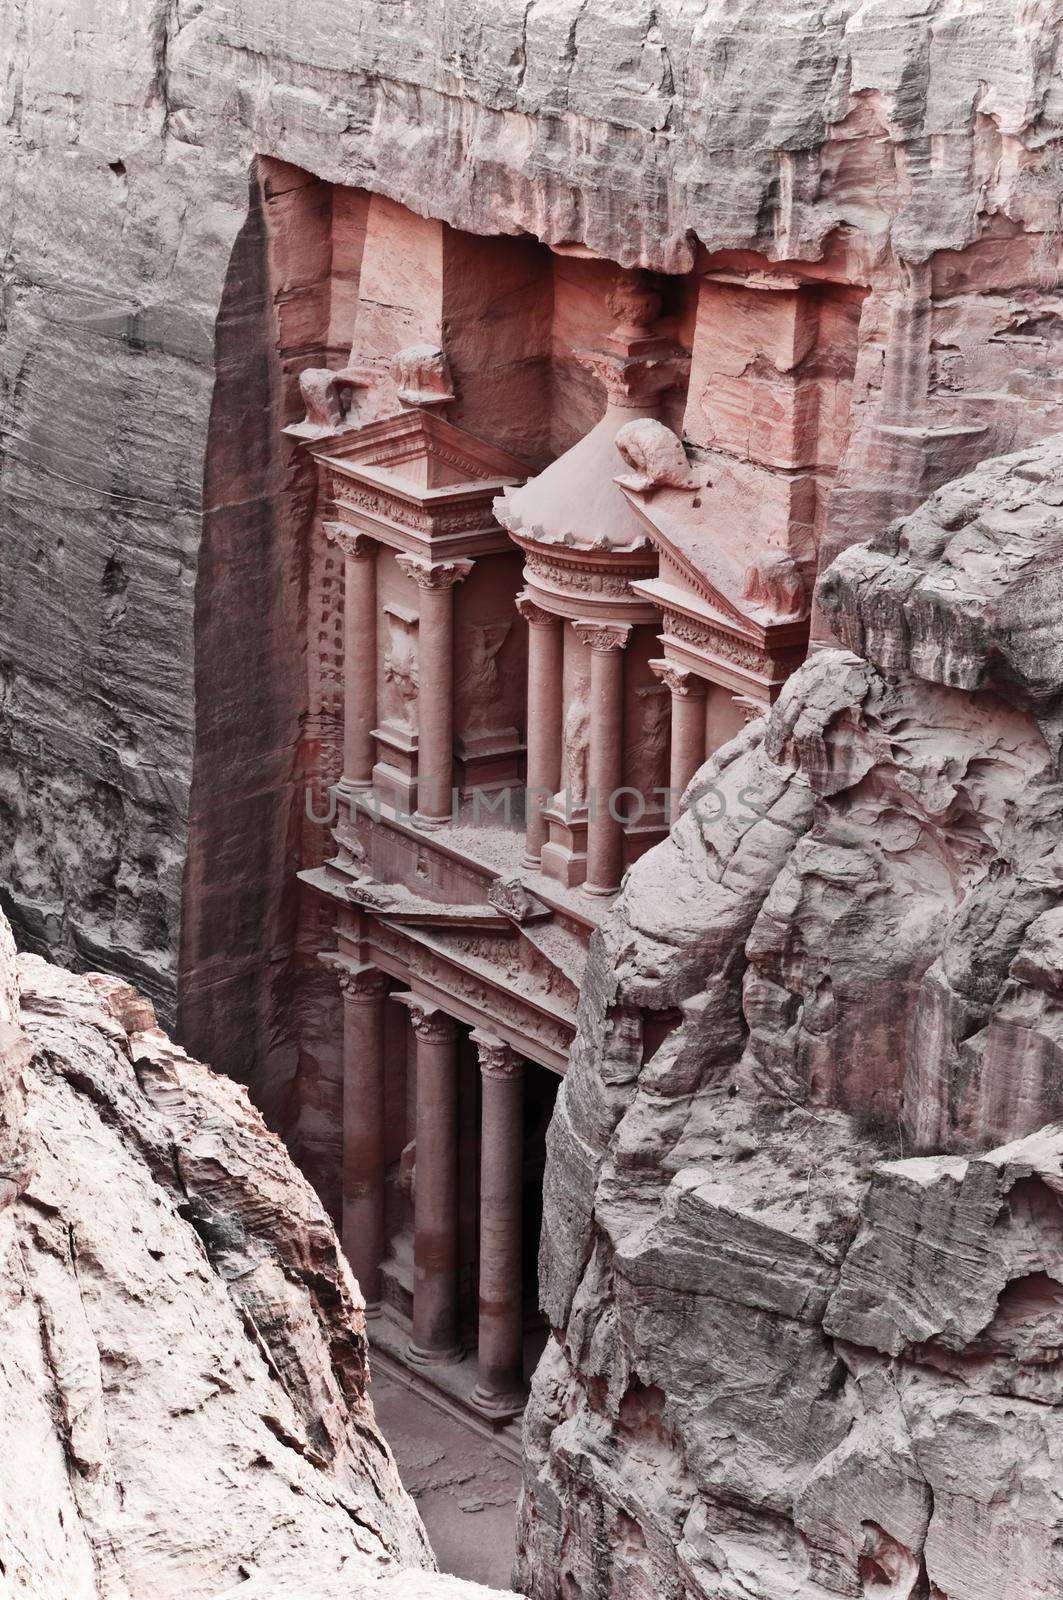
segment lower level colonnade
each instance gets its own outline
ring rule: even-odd
[[[463,1316],[462,1188],[468,1191],[470,1175],[460,1169],[470,1150],[461,1124],[469,1108],[463,1101],[461,1049],[475,1048],[479,1071],[476,1190],[478,1194],[475,1386],[466,1385],[468,1402],[493,1420],[516,1416],[524,1404],[525,1274],[526,1258],[523,1186],[525,1178],[524,1060],[510,1045],[486,1030],[467,1028],[435,1002],[415,992],[389,989],[387,975],[372,966],[336,963],[344,1007],[343,1058],[343,1245],[365,1296],[371,1331],[386,1298],[385,1261],[395,1242],[388,1237],[388,1040],[387,1004],[392,1000],[407,1011],[413,1049],[397,1053],[412,1075],[404,1097],[413,1136],[404,1153],[412,1157],[412,1308],[403,1359],[419,1369],[442,1369],[465,1359],[469,1318]]]

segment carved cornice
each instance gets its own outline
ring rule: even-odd
[[[524,1075],[524,1062],[510,1046],[493,1035],[475,1029],[470,1036],[477,1047],[481,1073],[484,1078],[499,1081],[518,1082]]]
[[[580,642],[597,654],[610,654],[622,651],[628,643],[632,632],[631,625],[580,619],[573,622],[573,628]]]
[[[690,669],[679,667],[668,661],[656,658],[648,663],[652,671],[674,696],[681,698],[703,698],[707,692],[708,682]]]
[[[467,559],[432,563],[417,556],[398,554],[395,563],[424,590],[448,590],[465,579],[473,569],[474,561]]]
[[[340,549],[346,558],[359,561],[366,561],[375,558],[378,548],[378,542],[367,534],[353,530],[338,522],[325,522],[323,526],[326,538]]]

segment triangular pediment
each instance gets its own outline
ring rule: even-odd
[[[523,482],[530,470],[527,464],[446,420],[434,411],[412,408],[346,433],[340,441],[332,440],[322,454],[330,463],[377,477],[383,474],[415,492],[433,492],[479,485],[498,486]]]
[[[744,569],[714,540],[709,540],[704,526],[695,516],[692,495],[686,491],[657,490],[651,499],[642,493],[622,488],[622,492],[661,553],[680,579],[688,582],[693,593],[703,598],[717,613],[747,627],[751,619],[750,608],[742,603]]]

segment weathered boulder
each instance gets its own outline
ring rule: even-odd
[[[827,1596],[952,1600],[1049,1596],[1061,1586],[1063,1399],[1057,1372],[1063,1329],[1063,1087],[1058,1070],[1063,800],[1055,735],[1063,689],[1050,664],[1063,645],[1063,568],[1049,556],[1034,576],[1014,555],[1014,523],[1063,539],[1063,446],[1053,440],[989,465],[939,493],[871,550],[851,549],[823,579],[825,605],[848,649],[818,652],[789,682],[776,707],[697,774],[672,837],[632,868],[617,906],[592,950],[575,1050],[551,1131],[541,1272],[554,1337],[537,1377],[527,1423],[520,1576],[536,1600],[560,1594],[604,1600],[643,1594],[683,1600],[826,1600]],[[957,505],[979,553],[975,585],[958,581],[951,531]],[[664,1042],[644,1051],[634,1008],[640,1004],[679,1017]],[[1023,618],[1041,644],[1026,651]]]
[[[157,1028],[151,1006],[121,981],[99,975],[76,977],[31,956],[16,960],[9,927],[0,920],[0,1594],[7,1600],[210,1600],[232,1594],[259,1600],[475,1600],[488,1591],[437,1575],[419,1518],[402,1485],[369,1403],[361,1298],[321,1204],[240,1088],[187,1057]]]

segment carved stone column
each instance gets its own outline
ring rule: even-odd
[[[704,762],[706,753],[706,682],[692,671],[680,668],[665,660],[654,660],[649,663],[653,671],[669,690],[671,695],[670,773],[669,778],[670,799],[669,820],[673,825],[679,815],[679,801],[693,775]]]
[[[527,810],[524,864],[535,868],[540,864],[542,848],[547,836],[547,824],[542,812],[542,803],[557,792],[561,785],[562,740],[563,623],[561,618],[547,611],[523,594],[517,597],[517,609],[528,624],[527,763]]]
[[[478,1360],[478,1380],[473,1398],[483,1410],[512,1414],[524,1405],[523,1369],[522,1187],[523,1171],[523,1061],[507,1044],[489,1034],[477,1031],[471,1035],[478,1048],[482,1080]]]
[[[419,685],[418,710],[418,820],[430,826],[438,826],[450,819],[453,767],[453,626],[454,586],[468,576],[474,563],[470,560],[430,563],[412,555],[399,555],[396,563],[417,583],[421,591],[418,656]]]
[[[623,652],[632,631],[630,625],[577,621],[574,625],[578,638],[591,649],[590,706],[590,743],[588,769],[589,805],[586,893],[608,895],[618,889],[623,872],[624,841],[622,824],[610,806],[623,781],[624,667]]]
[[[439,1008],[413,995],[397,996],[408,1005],[416,1041],[417,1105],[414,1180],[414,1283],[412,1339],[408,1350],[410,1360],[424,1364],[454,1362],[461,1358],[457,1324],[457,1204],[458,1198],[457,1023]]]
[[[386,976],[373,966],[338,968],[344,1015],[343,1052],[342,1237],[344,1251],[358,1280],[369,1312],[380,1305],[380,1269],[385,1247],[385,1026]]]
[[[377,542],[368,536],[351,530],[338,523],[325,523],[326,536],[344,553],[344,712],[343,785],[350,789],[371,788],[375,751],[373,732],[377,719]]]

